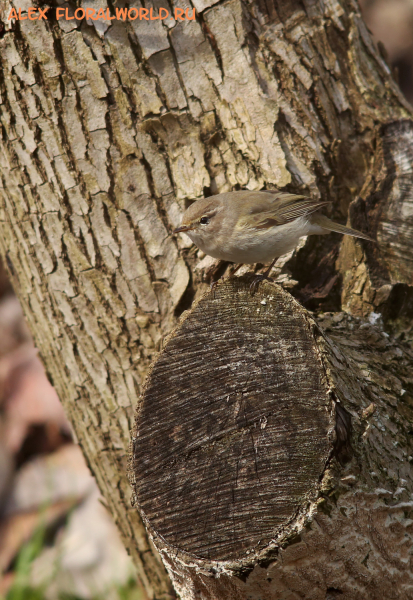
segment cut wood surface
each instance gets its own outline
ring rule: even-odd
[[[183,321],[162,352],[151,372],[138,412],[137,436],[134,443],[134,469],[139,506],[156,531],[170,544],[197,556],[214,560],[239,559],[247,550],[265,548],[273,537],[291,530],[291,525],[316,497],[320,479],[332,453],[335,418],[334,404],[314,341],[311,326],[290,296],[265,286],[267,294],[251,297],[247,287],[235,278],[203,298]]]
[[[137,409],[131,470],[136,502],[182,599],[328,598],[331,590],[347,599],[413,598],[410,550],[413,540],[411,495],[413,491],[411,424],[411,350],[393,341],[378,327],[343,314],[322,316],[319,323],[288,294],[275,284],[264,283],[253,297],[249,290],[250,276],[230,279],[219,285],[215,294],[207,293],[181,320],[153,365]]]

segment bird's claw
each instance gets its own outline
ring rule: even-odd
[[[263,281],[268,281],[273,282],[274,280],[266,274],[260,274],[255,276],[252,282],[249,287],[251,295],[253,296],[257,291],[260,283]]]
[[[222,277],[218,279],[211,282],[210,287],[210,291],[214,299],[215,299],[215,292],[217,287],[219,283],[223,278]]]

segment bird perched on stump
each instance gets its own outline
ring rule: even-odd
[[[334,222],[319,211],[330,202],[316,200],[303,196],[275,190],[261,191],[251,191],[246,190],[224,193],[195,201],[184,213],[181,226],[175,229],[174,233],[185,232],[202,251],[215,258],[240,264],[271,263],[266,272],[255,279],[252,285],[253,291],[262,279],[269,279],[269,273],[278,258],[294,249],[302,236],[327,234],[332,231],[372,241],[370,237],[363,233]]]

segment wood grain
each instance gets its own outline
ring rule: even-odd
[[[138,408],[133,459],[136,497],[141,510],[157,533],[169,544],[196,556],[214,560],[240,558],[249,550],[263,548],[289,526],[314,498],[323,472],[332,450],[332,431],[335,420],[333,406],[312,332],[304,312],[294,300],[277,286],[262,284],[257,294],[251,298],[247,278],[234,278],[218,286],[215,296],[208,292],[184,320],[167,343],[152,369]]]
[[[181,600],[273,600],[278,598],[327,600],[338,596],[344,600],[412,599],[413,592],[411,548],[413,544],[412,511],[413,472],[411,347],[382,331],[380,319],[373,324],[341,313],[319,315],[316,320],[276,284],[264,284],[255,297],[249,294],[250,277],[243,276],[220,284],[215,297],[207,293],[183,318],[169,338],[151,370],[138,406],[131,464],[135,498],[151,538],[160,553]]]

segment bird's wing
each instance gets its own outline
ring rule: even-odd
[[[241,218],[238,224],[240,228],[266,229],[288,223],[300,217],[308,215],[331,203],[323,201],[318,201],[304,196],[281,192],[257,192],[257,197],[247,215]]]

